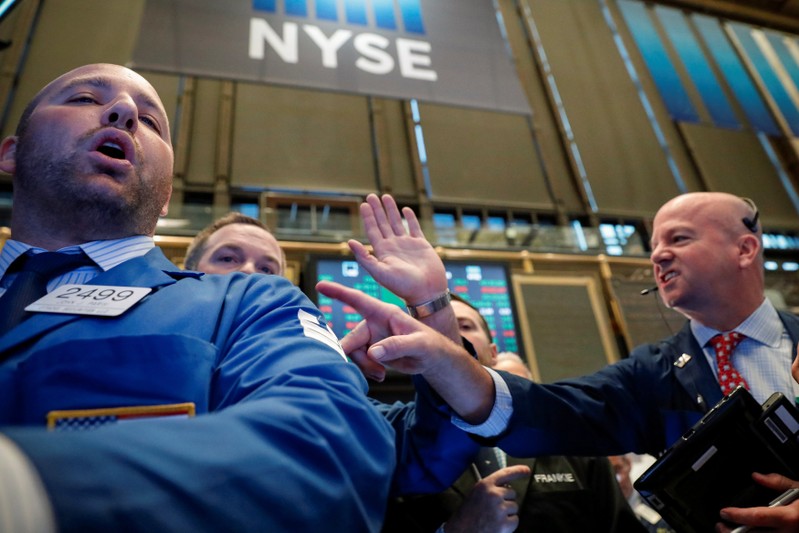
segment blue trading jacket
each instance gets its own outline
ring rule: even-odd
[[[326,531],[332,527],[346,532],[375,531],[380,529],[396,457],[392,427],[365,397],[366,383],[358,369],[319,336],[325,322],[313,324],[320,315],[307,298],[287,281],[273,276],[206,276],[178,270],[157,248],[143,257],[131,260],[93,279],[92,284],[152,287],[152,294],[115,319],[38,313],[0,339],[0,427],[0,431],[17,443],[38,470],[52,502],[60,531]],[[195,404],[196,418],[152,418],[108,425],[82,432],[47,431],[43,426],[50,411],[173,404],[186,402]]]

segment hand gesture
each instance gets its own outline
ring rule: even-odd
[[[477,482],[472,490],[462,505],[445,524],[445,532],[450,533],[512,533],[518,526],[519,521],[518,514],[519,507],[514,490],[508,486],[511,481],[530,476],[531,472],[529,467],[525,465],[514,465],[497,471]]]
[[[429,374],[437,371],[437,366],[449,358],[462,358],[473,359],[463,348],[442,335],[409,316],[397,306],[382,302],[360,291],[348,288],[335,282],[321,281],[316,286],[317,291],[331,298],[337,299],[354,308],[365,319],[341,340],[342,348],[362,369],[366,365],[369,369],[368,376],[377,378],[386,372],[381,365],[387,365],[401,372],[409,374]]]
[[[425,238],[414,212],[408,208],[401,210],[409,229],[406,231],[401,214],[395,201],[390,195],[383,195],[382,200],[374,194],[369,194],[360,207],[360,212],[367,236],[373,248],[373,254],[369,253],[365,246],[356,240],[350,240],[348,244],[357,261],[379,283],[411,305],[417,305],[433,299],[447,290],[446,272],[442,261],[432,246]]]
[[[382,302],[360,291],[329,281],[320,281],[315,288],[322,294],[337,299],[353,308],[365,318],[341,341],[342,347],[367,376],[382,380],[386,372],[381,365],[388,365],[401,372],[422,375],[430,385],[465,422],[478,425],[487,419],[493,407],[495,395],[493,379],[481,365],[459,344],[409,316],[396,306]]]

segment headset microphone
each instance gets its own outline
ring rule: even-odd
[[[640,295],[645,296],[650,293],[652,293],[658,291],[658,287],[657,286],[653,286],[653,287],[640,291]]]

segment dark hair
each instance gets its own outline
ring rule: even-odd
[[[184,267],[189,270],[195,270],[198,266],[200,260],[206,249],[207,242],[211,235],[223,227],[233,224],[244,224],[258,227],[271,234],[271,232],[267,226],[255,218],[248,216],[238,212],[231,212],[216,220],[198,233],[188,247],[184,263]],[[281,248],[281,270],[285,270],[285,256]]]
[[[490,329],[487,322],[478,309],[464,298],[454,293],[450,294],[451,299],[462,303],[475,310],[480,319],[480,325],[487,337],[490,343],[494,342]]]

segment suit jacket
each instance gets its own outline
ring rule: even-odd
[[[722,392],[704,355],[687,324],[676,335],[658,343],[638,346],[630,356],[591,375],[547,385],[536,384],[503,372],[513,397],[513,416],[504,437],[498,439],[498,445],[512,455],[527,456],[561,453],[579,455],[611,455],[629,452],[657,454],[677,440],[700,419],[706,409],[716,404],[722,397]],[[789,313],[778,313],[794,343],[794,354],[799,336],[799,318]],[[691,355],[686,364],[674,364],[684,354]]]
[[[580,533],[588,531],[599,533],[633,533],[646,531],[638,520],[622,494],[609,461],[605,458],[547,456],[527,459],[508,457],[507,465],[525,464],[530,466],[533,475],[529,478],[515,480],[510,484],[516,492],[519,505],[519,525],[516,532],[545,533]],[[383,533],[433,533],[463,504],[478,478],[473,468],[469,468],[450,488],[438,494],[398,498],[390,502]]]
[[[37,314],[0,338],[0,430],[23,450],[40,474],[53,505],[60,531],[325,531],[334,523],[344,531],[376,531],[381,525],[395,462],[394,434],[385,418],[367,402],[365,381],[356,366],[347,362],[316,308],[289,282],[276,276],[209,276],[181,271],[156,248],[143,257],[128,261],[96,277],[91,284],[149,287],[154,291],[120,317]],[[193,401],[198,416],[191,419],[150,419],[114,424],[83,432],[49,432],[43,428],[48,411],[167,404]]]

